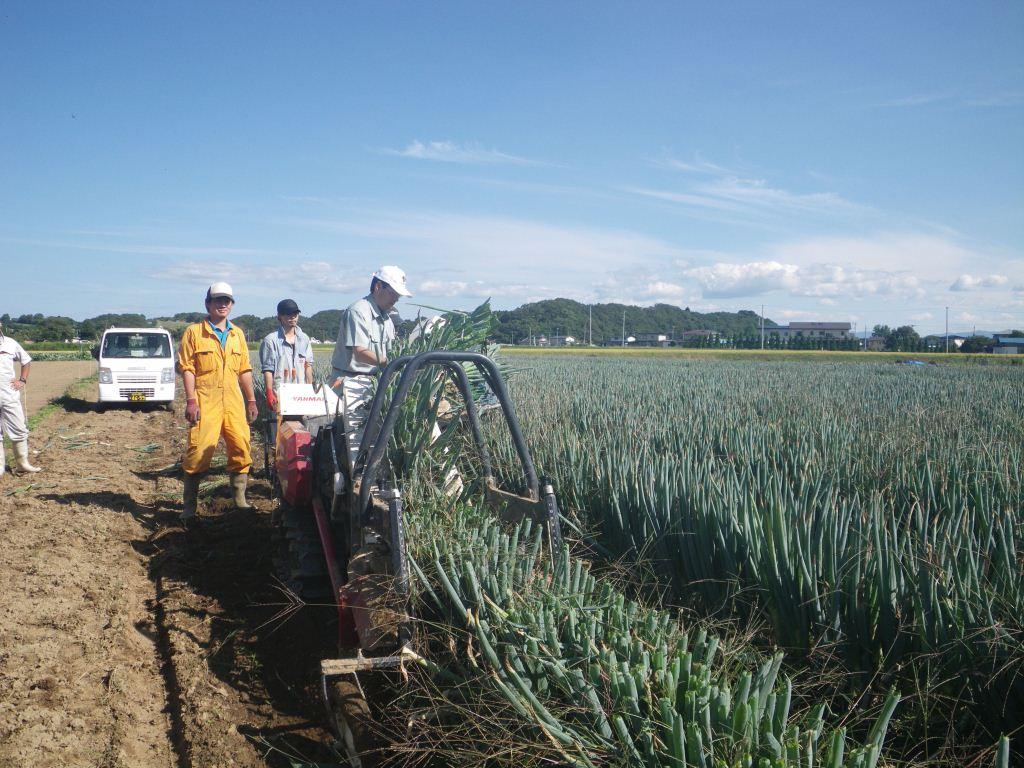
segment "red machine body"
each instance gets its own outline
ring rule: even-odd
[[[293,507],[310,504],[312,497],[312,452],[311,435],[300,420],[281,420],[278,427],[275,465],[283,499]]]

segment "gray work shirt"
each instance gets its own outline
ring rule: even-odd
[[[261,343],[259,353],[261,370],[272,372],[276,380],[280,378],[284,369],[292,369],[297,371],[296,377],[299,382],[305,382],[305,365],[308,363],[312,365],[314,361],[314,355],[310,339],[300,328],[296,327],[294,343],[287,341],[283,328],[279,327],[276,331],[265,336]]]
[[[378,367],[359,362],[353,357],[353,348],[357,346],[366,348],[376,353],[381,358],[387,358],[389,347],[395,336],[395,326],[389,314],[382,312],[373,299],[371,294],[351,304],[343,315],[332,360],[332,365],[336,376],[346,374],[351,375],[372,374],[377,372]]]

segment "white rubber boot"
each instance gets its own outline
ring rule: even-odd
[[[246,490],[248,478],[248,474],[232,473],[230,476],[230,483],[233,490],[234,497],[234,501],[236,508],[245,510],[253,508],[248,502],[246,496]]]
[[[6,460],[6,450],[4,446],[3,439],[2,435],[0,435],[0,478],[2,478],[5,472],[6,468],[5,464]]]
[[[20,471],[27,473],[36,473],[41,471],[41,468],[33,466],[29,461],[28,454],[28,439],[13,443]]]

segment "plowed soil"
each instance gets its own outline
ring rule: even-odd
[[[328,607],[298,605],[276,585],[273,562],[275,541],[269,517],[274,504],[268,485],[257,478],[250,486],[251,511],[235,511],[228,496],[223,469],[213,471],[204,489],[199,526],[186,531],[178,524],[182,487],[178,466],[186,438],[179,402],[175,413],[148,409],[96,411],[93,382],[82,382],[57,402],[62,408],[38,424],[31,437],[41,474],[0,479],[0,766],[204,766],[291,766],[295,763],[343,764],[330,745],[319,689],[318,659],[331,654],[335,630]],[[253,442],[260,467],[263,449]]]
[[[27,415],[35,413],[40,407],[62,395],[72,383],[79,379],[97,373],[97,364],[94,360],[38,361],[32,362],[27,390]]]

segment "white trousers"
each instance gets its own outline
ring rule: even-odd
[[[22,406],[20,393],[8,387],[0,387],[0,430],[13,442],[19,442],[27,439],[28,435],[24,412]]]
[[[341,391],[335,390],[336,394],[341,398],[346,415],[349,429],[347,435],[350,457],[353,463],[359,450],[369,413],[373,390],[374,380],[372,376],[344,376]]]

